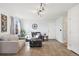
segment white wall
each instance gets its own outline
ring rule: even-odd
[[[49,36],[49,39],[55,39],[55,24],[52,20],[52,22],[47,21],[49,20],[43,20],[39,19],[35,20],[37,19],[31,20],[30,19],[28,20],[24,19],[23,21],[24,27],[27,33],[35,31],[37,32],[41,32],[43,36],[44,32],[45,33]],[[32,28],[32,24],[35,24],[33,23],[38,24],[38,26],[37,30],[33,30]]]
[[[57,40],[62,43],[63,43],[64,39],[63,38],[63,20],[64,20],[63,16],[57,19],[56,20],[56,40]],[[61,30],[61,31],[60,32],[60,30]]]
[[[79,54],[79,5],[78,5],[74,7],[68,11],[68,49],[73,50],[75,52]]]
[[[10,34],[10,26],[11,22],[10,17],[7,11],[3,9],[4,10],[0,10],[0,35],[6,34]],[[1,14],[3,14],[7,16],[7,32],[1,32]]]
[[[39,31],[43,33],[47,33],[48,35],[48,30],[47,26],[48,28],[48,23],[44,21],[40,20],[24,20],[23,25],[24,23],[24,27],[26,30],[26,32],[38,31],[39,33]],[[39,27],[35,30],[32,29],[32,24],[37,24],[38,26]]]
[[[48,30],[49,33],[49,39],[56,39],[56,28],[55,30],[56,25],[55,21],[51,21],[51,23],[50,21],[48,25],[49,27],[48,26],[49,32]]]

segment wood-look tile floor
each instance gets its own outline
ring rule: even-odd
[[[31,48],[29,47],[29,43],[27,41],[25,46],[18,54],[17,52],[17,56],[76,56],[78,55],[69,50],[62,44],[59,42],[55,40],[51,40],[43,42],[43,46],[41,47],[37,47]]]

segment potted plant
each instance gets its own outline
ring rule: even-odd
[[[21,29],[21,37],[25,37],[26,35],[26,31],[23,29]]]

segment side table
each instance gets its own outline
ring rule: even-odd
[[[43,41],[48,41],[48,36],[41,36],[43,37]]]

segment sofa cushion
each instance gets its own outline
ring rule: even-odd
[[[12,41],[18,41],[19,40],[18,35],[9,35],[9,39],[7,40]]]
[[[1,34],[0,39],[2,39],[2,41],[8,41],[9,37],[8,35],[2,35]]]

